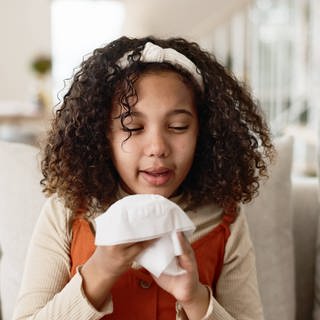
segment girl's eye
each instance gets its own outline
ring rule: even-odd
[[[187,130],[189,127],[189,125],[179,126],[175,126],[176,125],[172,126],[169,126],[169,129],[180,132],[183,131]]]
[[[125,132],[138,132],[144,129],[142,128],[144,127],[122,127],[122,130]]]

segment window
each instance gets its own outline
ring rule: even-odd
[[[71,78],[74,70],[82,62],[83,58],[90,54],[96,48],[104,45],[120,36],[125,15],[123,3],[118,1],[104,0],[53,0],[51,6],[52,58],[53,62],[52,73],[52,84],[54,105],[58,102],[57,94],[65,87],[64,80]],[[59,94],[60,99],[62,94]]]

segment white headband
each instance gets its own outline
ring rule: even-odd
[[[158,62],[156,63],[166,62],[174,65],[176,64],[180,66],[191,74],[200,86],[202,90],[204,86],[202,77],[195,64],[188,58],[179,52],[174,49],[170,48],[163,48],[150,42],[147,42],[142,52],[141,51],[141,56],[139,61],[144,62]],[[117,65],[122,69],[126,69],[129,65],[128,56],[133,53],[131,51],[118,60]]]

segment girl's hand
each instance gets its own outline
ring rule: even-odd
[[[161,274],[159,278],[154,277],[154,279],[160,287],[175,297],[175,298],[182,306],[190,319],[197,319],[203,317],[207,310],[209,303],[209,291],[204,285],[199,282],[198,270],[196,261],[192,247],[185,237],[183,233],[179,232],[178,235],[182,249],[183,254],[178,257],[179,265],[187,272],[180,275],[174,276],[163,274]]]
[[[149,246],[155,240],[149,240],[145,241],[107,246],[97,246],[96,250],[92,256],[89,260],[95,265],[97,271],[101,276],[116,279],[129,268],[132,264],[137,255]]]
[[[87,298],[95,308],[99,310],[110,297],[110,293],[113,286],[118,277],[130,267],[136,256],[152,243],[154,240],[142,241],[144,242],[131,243],[109,246],[98,246],[93,254],[81,268],[81,273],[83,280],[83,288]]]

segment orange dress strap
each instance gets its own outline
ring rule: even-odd
[[[80,265],[84,264],[92,255],[95,249],[94,240],[95,240],[94,235],[87,220],[83,218],[77,218],[73,221],[72,228],[72,239],[70,251],[71,263],[71,268],[70,272],[72,277],[76,272],[76,268]]]

